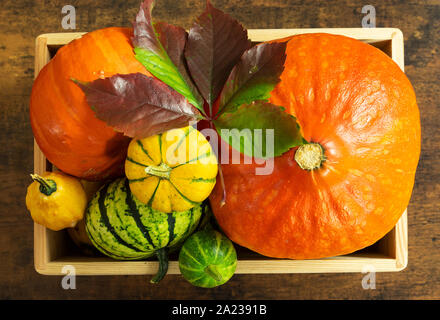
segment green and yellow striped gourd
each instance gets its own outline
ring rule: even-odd
[[[90,202],[87,209],[85,218],[87,234],[94,245],[104,254],[115,259],[124,260],[134,260],[145,259],[156,254],[160,262],[159,273],[152,279],[152,283],[160,281],[166,273],[168,266],[167,250],[181,244],[182,241],[194,231],[205,208],[203,205],[198,205],[188,210],[179,212],[164,213],[153,209],[149,206],[140,202],[130,191],[129,184],[127,178],[121,178],[102,187]]]
[[[125,170],[126,175],[129,180],[131,192],[142,202],[157,210],[164,212],[179,211],[184,211],[198,205],[208,197],[214,187],[218,170],[218,164],[216,156],[210,144],[203,134],[191,126],[170,130],[160,134],[142,139],[133,139],[128,148]]]

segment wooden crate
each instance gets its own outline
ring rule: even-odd
[[[369,247],[349,255],[313,260],[295,260],[267,258],[244,248],[237,246],[238,260],[236,274],[263,273],[321,273],[344,272],[362,272],[373,267],[376,272],[400,271],[407,266],[407,212],[405,211],[393,230],[375,244]],[[35,223],[34,228],[34,259],[36,272],[47,275],[61,275],[63,266],[70,265],[75,266],[77,275],[105,275],[156,274],[158,267],[158,261],[116,261],[106,257],[100,257],[94,258],[83,256],[76,251],[66,231],[53,232]],[[281,38],[296,34],[321,32],[344,35],[358,39],[377,47],[389,55],[400,67],[404,70],[403,35],[399,29],[389,28],[363,29],[358,28],[349,28],[345,29],[257,29],[249,30],[249,36],[254,42],[258,42]],[[56,52],[57,49],[75,39],[81,37],[83,33],[53,33],[38,36],[36,40],[35,71],[35,76]],[[34,171],[38,174],[51,169],[51,165],[34,141]],[[179,274],[177,256],[171,256],[168,274]]]

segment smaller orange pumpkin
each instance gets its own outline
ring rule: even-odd
[[[33,85],[30,104],[30,118],[33,131],[36,141],[48,160],[61,170],[71,175],[90,180],[100,180],[116,176],[123,175],[123,171],[126,152],[130,139],[116,132],[102,121],[96,118],[94,113],[88,104],[82,91],[71,79],[75,79],[83,81],[92,81],[102,77],[108,77],[118,73],[124,74],[140,72],[149,75],[145,68],[135,58],[131,42],[132,30],[128,28],[107,28],[91,32],[59,49],[55,56],[40,72]]]

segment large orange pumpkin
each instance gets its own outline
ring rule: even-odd
[[[223,230],[234,242],[267,256],[280,258],[307,259],[347,254],[373,244],[393,228],[409,203],[420,151],[420,119],[414,91],[408,79],[400,69],[386,54],[372,46],[348,37],[324,34],[306,34],[292,37],[288,42],[285,69],[281,76],[281,81],[271,93],[271,102],[285,107],[287,111],[296,116],[304,138],[314,144],[304,148],[294,148],[274,160],[274,172],[269,175],[255,175],[255,165],[237,164],[222,165],[227,195],[225,205],[221,207],[222,189],[218,182],[210,199],[216,219]],[[320,153],[323,149],[324,158]]]
[[[99,180],[123,174],[123,167],[129,140],[121,134],[116,132],[102,121],[96,118],[93,111],[87,103],[83,92],[70,78],[85,81],[91,81],[101,77],[107,77],[118,73],[125,74],[139,72],[147,74],[146,70],[135,58],[131,42],[132,30],[128,28],[107,28],[88,33],[81,38],[73,41],[59,49],[55,56],[40,72],[33,85],[30,104],[30,119],[35,138],[39,146],[50,162],[66,173],[89,180]]]

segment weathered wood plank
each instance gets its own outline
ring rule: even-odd
[[[382,1],[376,5],[378,27],[394,27],[402,29],[405,39],[405,70],[414,86],[421,112],[422,130],[422,153],[411,203],[408,209],[409,237],[409,263],[407,269],[398,273],[381,273],[376,276],[376,290],[363,290],[361,284],[363,274],[236,275],[224,286],[210,290],[193,287],[177,275],[169,275],[156,287],[148,283],[149,277],[139,276],[78,277],[76,290],[66,291],[61,288],[61,277],[38,276],[33,267],[33,224],[24,205],[24,197],[33,165],[33,139],[28,118],[28,102],[33,79],[34,38],[41,33],[65,31],[61,28],[61,3],[53,0],[4,0],[0,13],[0,96],[0,244],[0,298],[7,299],[29,298],[56,299],[94,298],[113,299],[189,299],[193,298],[208,299],[234,298],[251,299],[389,299],[440,298],[440,201],[440,159],[437,154],[440,147],[440,103],[438,97],[440,90],[440,23],[440,0],[413,1]],[[249,28],[305,28],[328,27],[360,27],[362,17],[359,1],[349,0],[303,2],[298,0],[252,0],[248,1],[230,0],[212,0],[214,4],[239,19]],[[78,0],[72,2],[77,10],[77,31],[87,31],[108,26],[129,26],[139,4],[139,0],[118,0],[106,1]],[[189,27],[195,15],[203,10],[204,0],[159,0],[155,12],[156,18]]]

